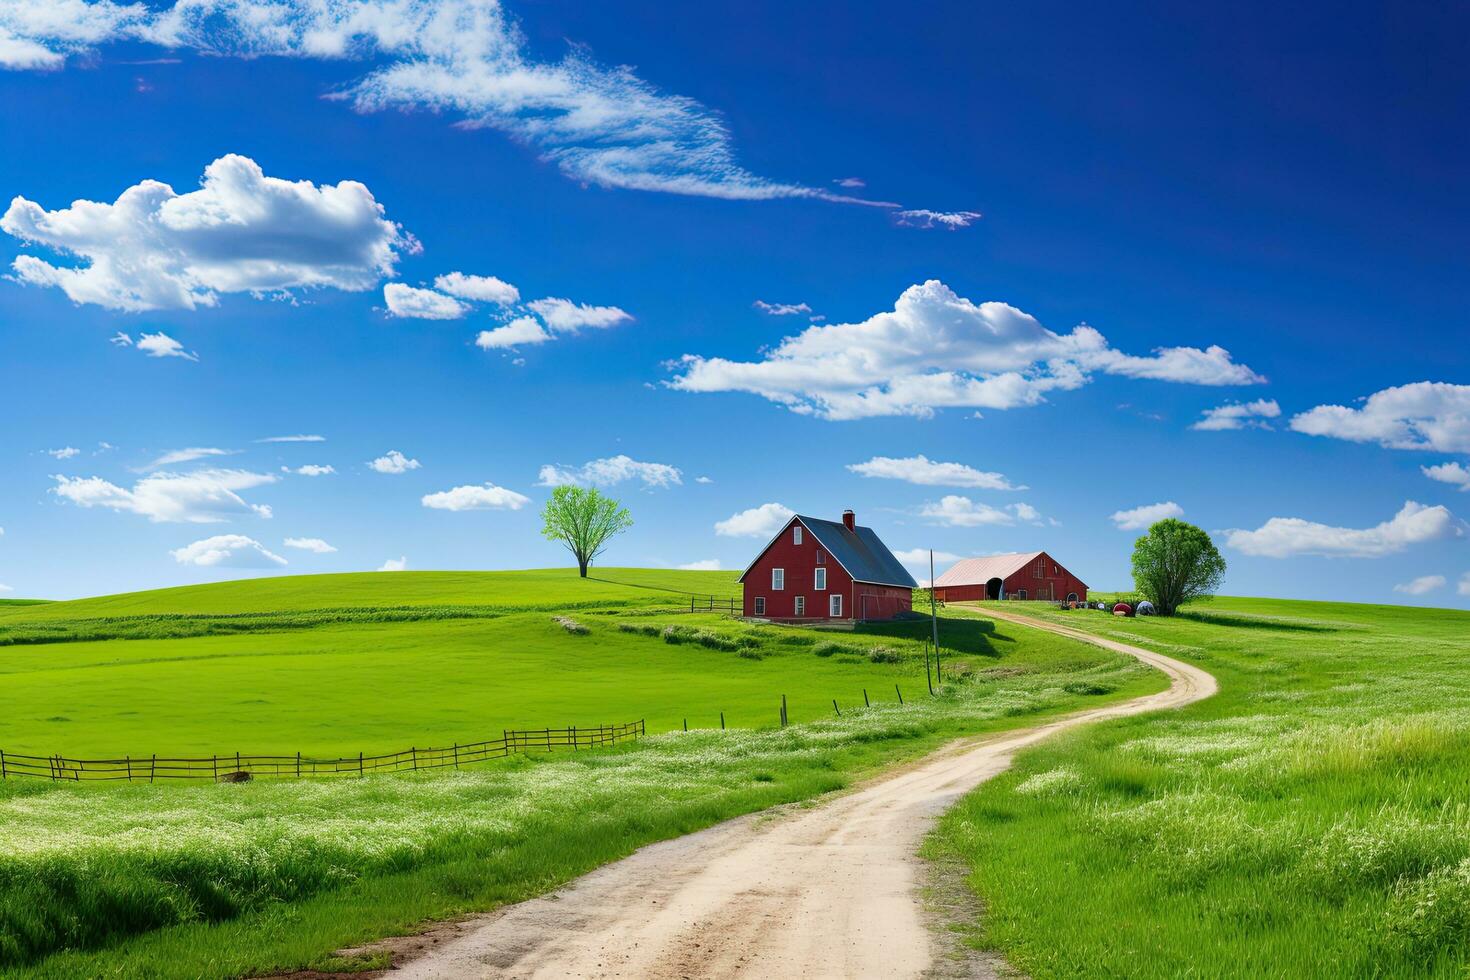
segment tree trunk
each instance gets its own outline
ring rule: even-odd
[[[584,560],[579,560],[579,571],[580,577],[585,578],[587,577],[588,563]]]

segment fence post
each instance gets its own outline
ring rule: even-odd
[[[833,697],[832,702],[834,709],[834,711],[838,717],[841,717],[841,713],[838,704],[837,700]]]
[[[416,747],[411,747],[411,758],[412,768],[415,772],[418,768]]]
[[[786,727],[788,723],[787,698],[783,693],[782,697],[780,711],[780,719],[781,727]]]
[[[151,756],[150,765],[150,777],[149,782],[153,783],[155,779],[156,769],[156,752]]]
[[[688,733],[688,726],[687,717],[683,719],[683,728],[684,732]]]
[[[457,741],[453,747],[454,768],[459,769],[459,757]]]
[[[237,749],[236,756],[236,768],[235,766],[237,772],[243,771],[241,765],[241,754]]]
[[[901,692],[897,683],[895,685],[895,689],[898,696],[899,703],[902,705],[904,703]]]
[[[725,716],[723,710],[720,713],[720,723],[722,732],[726,728],[725,721]]]
[[[132,782],[132,772],[130,755],[125,756],[125,763],[128,781]]]
[[[0,780],[7,778],[6,764],[4,751],[0,749]]]
[[[870,706],[870,702],[869,698],[868,693],[864,687],[863,692],[864,696],[865,706],[866,707]]]
[[[296,777],[300,779],[301,773],[301,753],[299,750],[296,754]]]
[[[361,751],[359,754],[359,775],[362,776],[363,774],[363,754]]]
[[[212,763],[212,773],[214,781],[218,782],[218,767],[217,754],[213,754],[211,759]]]

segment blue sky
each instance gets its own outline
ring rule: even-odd
[[[1228,12],[1072,5],[697,5],[441,2],[110,4],[0,3],[0,264],[0,432],[0,580],[10,596],[66,597],[253,575],[375,569],[400,559],[411,569],[565,566],[566,555],[539,535],[538,507],[555,481],[595,482],[626,500],[638,523],[605,556],[607,564],[744,566],[784,508],[829,517],[850,506],[894,548],[964,555],[1046,548],[1096,588],[1125,587],[1134,523],[1174,511],[1218,535],[1230,593],[1470,606],[1470,345],[1466,345],[1470,72],[1454,47],[1470,25],[1464,11],[1385,6],[1234,6]]]

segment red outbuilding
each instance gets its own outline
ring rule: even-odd
[[[961,560],[934,580],[935,596],[942,601],[964,601],[1009,599],[1026,600],[1086,600],[1088,586],[1045,552],[1009,554]]]
[[[848,509],[840,523],[798,515],[793,517],[760,553],[739,578],[744,590],[744,615],[748,617],[793,621],[870,620],[889,619],[912,608],[912,591],[918,584],[870,528],[856,526],[854,512]]]

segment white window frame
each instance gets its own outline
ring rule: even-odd
[[[805,617],[805,596],[799,595],[794,597],[794,615],[798,617]]]
[[[803,528],[799,523],[793,526],[793,545],[800,546],[803,542]]]
[[[772,591],[784,591],[784,568],[773,568],[771,575],[771,587]]]
[[[753,614],[756,616],[764,616],[766,603],[764,596],[756,596],[753,600]]]
[[[839,592],[834,592],[829,597],[829,615],[835,618],[839,618],[843,615],[842,606],[843,595]]]
[[[823,567],[815,568],[814,579],[814,590],[819,591],[825,591],[827,588],[827,570]]]

